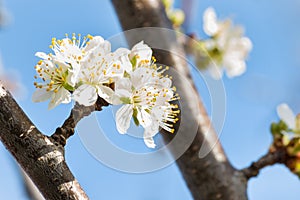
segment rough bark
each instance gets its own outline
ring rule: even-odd
[[[39,191],[32,181],[22,168],[20,168],[20,173],[23,179],[23,183],[25,188],[28,199],[33,200],[45,200],[45,199]]]
[[[57,145],[51,138],[41,133],[25,114],[2,84],[0,82],[0,139],[8,150],[14,157],[35,184],[46,199],[54,200],[77,199],[89,199],[75,178],[74,178],[65,161],[64,154],[64,149],[61,145]]]
[[[207,114],[200,97],[191,95],[192,93],[196,91],[185,58],[185,54],[183,48],[179,43],[174,32],[173,35],[160,33],[154,36],[151,34],[130,34],[125,32],[126,38],[130,46],[142,40],[149,45],[156,41],[164,44],[156,44],[162,45],[164,50],[154,49],[154,55],[158,62],[175,68],[181,75],[173,74],[173,81],[181,98],[180,104],[183,111],[181,118],[191,123],[198,123],[199,125],[195,139],[182,156],[176,161],[180,169],[188,187],[190,190],[194,199],[207,200],[221,199],[228,200],[242,200],[247,199],[246,191],[247,181],[244,174],[233,168],[227,159],[220,144],[217,139],[217,135],[211,125],[210,119]],[[145,27],[158,27],[172,29],[172,26],[165,13],[163,6],[159,0],[111,0],[124,30]],[[177,134],[182,134],[181,137],[190,137],[190,134],[194,134],[188,123],[181,123],[180,128]],[[207,156],[203,158],[199,158],[198,154],[202,144],[206,144],[206,147],[212,149]],[[188,143],[184,143],[185,139],[181,142],[177,142],[170,151],[174,154],[182,148],[187,148]],[[166,142],[168,142],[175,136],[170,134],[163,134]],[[187,84],[185,79],[190,83]],[[200,112],[197,111],[199,107]]]

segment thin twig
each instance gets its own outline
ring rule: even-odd
[[[247,179],[249,179],[258,175],[261,169],[262,169],[265,167],[273,165],[279,163],[285,163],[288,157],[288,155],[285,148],[279,148],[281,149],[276,149],[276,151],[272,152],[270,151],[265,155],[261,157],[258,161],[254,162],[248,167],[241,170],[242,174],[243,173]]]
[[[95,104],[91,106],[86,106],[76,103],[71,112],[69,116],[65,121],[62,126],[57,128],[55,132],[51,136],[52,139],[63,146],[67,145],[66,144],[67,139],[73,135],[74,135],[76,125],[81,119],[89,115],[94,111],[101,111],[103,106],[107,106],[110,104],[103,99],[99,97],[98,98]]]

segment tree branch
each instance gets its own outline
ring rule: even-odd
[[[89,199],[69,169],[65,161],[64,154],[64,148],[60,145],[55,144],[54,140],[41,133],[29,119],[15,101],[9,92],[5,89],[1,83],[0,84],[0,139],[8,150],[14,157],[38,188],[45,198],[50,200],[83,199]]]
[[[24,186],[26,191],[27,197],[28,195],[28,199],[33,200],[45,200],[44,198],[32,181],[21,167],[20,170],[19,170],[22,177]]]
[[[266,155],[262,156],[258,161],[254,162],[248,167],[241,170],[241,172],[245,175],[247,179],[249,179],[258,175],[260,170],[265,167],[273,165],[279,163],[285,163],[288,159],[288,155],[285,148],[280,148],[273,152],[269,151]]]
[[[108,106],[109,104],[102,98],[98,97],[97,101],[96,101],[95,105],[89,106],[84,106],[77,103],[76,103],[69,116],[65,121],[62,126],[57,128],[55,132],[51,136],[52,139],[64,147],[66,144],[67,139],[73,135],[74,134],[74,130],[77,124],[80,120],[86,116],[90,115],[93,111],[101,111],[103,106]]]
[[[206,200],[217,199],[230,200],[234,199],[243,200],[247,199],[246,193],[247,181],[245,175],[232,167],[228,161],[218,140],[217,135],[211,125],[210,119],[199,96],[194,97],[193,92],[197,93],[196,89],[187,66],[185,55],[183,48],[178,41],[174,32],[173,35],[160,33],[156,34],[143,34],[140,32],[133,34],[124,32],[130,46],[142,40],[151,45],[156,42],[156,46],[163,46],[162,50],[155,49],[154,54],[158,62],[172,67],[179,73],[172,74],[174,83],[181,98],[180,104],[183,111],[181,118],[190,123],[181,123],[179,133],[183,137],[182,141],[175,144],[171,150],[174,155],[181,149],[190,145],[185,153],[176,161],[186,182],[188,187],[193,195],[194,199]],[[111,0],[124,30],[128,30],[143,27],[158,27],[172,29],[172,26],[165,13],[163,6],[159,0]],[[199,126],[196,137],[191,145],[184,143],[185,139],[194,134],[190,124],[197,123]],[[200,148],[204,144],[211,150],[206,157],[200,159],[198,155]],[[169,142],[175,136],[170,134],[163,134],[165,142]],[[200,109],[200,113],[196,111]]]

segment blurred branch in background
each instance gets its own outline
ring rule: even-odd
[[[185,15],[185,19],[183,24],[182,26],[186,33],[190,33],[192,30],[191,29],[191,25],[193,22],[195,13],[195,8],[199,7],[197,5],[197,3],[200,1],[194,0],[181,0],[181,6],[183,11]]]
[[[159,44],[164,46],[164,51],[155,50],[154,55],[159,62],[172,67],[182,75],[172,74],[174,83],[181,98],[181,105],[184,112],[181,117],[190,123],[180,124],[181,131],[177,133],[185,138],[194,133],[189,124],[197,123],[199,126],[195,139],[182,156],[176,161],[186,182],[188,187],[193,195],[194,199],[237,199],[241,200],[246,199],[246,189],[247,183],[244,175],[232,167],[225,154],[217,138],[217,134],[211,125],[210,119],[206,112],[200,96],[190,96],[193,92],[197,93],[196,89],[193,82],[186,60],[178,58],[176,55],[186,56],[183,47],[174,34],[159,34]],[[120,1],[116,0],[112,0],[113,4],[122,26],[123,30],[127,30],[144,27],[156,27],[172,29],[172,25],[165,12],[165,8],[159,0],[133,0],[135,1],[126,0]],[[131,35],[125,33],[126,38],[130,46],[143,39],[148,44],[152,44],[148,41],[157,41],[157,35],[153,34],[151,39],[151,34],[143,34],[139,33]],[[207,156],[200,159],[198,155],[202,144],[211,149]],[[174,155],[185,144],[176,144],[171,150]],[[167,143],[174,137],[169,138],[165,133],[164,138]],[[182,77],[184,77],[188,80],[189,84],[185,83]],[[200,112],[198,112],[198,105]]]
[[[8,24],[9,24],[11,17],[10,19],[10,15],[7,9],[6,9],[2,0],[0,0],[0,29]]]

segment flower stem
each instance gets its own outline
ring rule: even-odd
[[[57,128],[55,132],[51,135],[51,137],[54,141],[63,146],[65,146],[68,138],[74,135],[75,130],[74,130],[78,122],[83,118],[89,115],[94,111],[101,111],[103,106],[107,106],[110,104],[103,99],[99,97],[98,98],[95,104],[91,106],[86,106],[76,103],[71,112],[69,116],[64,122],[62,126]]]

